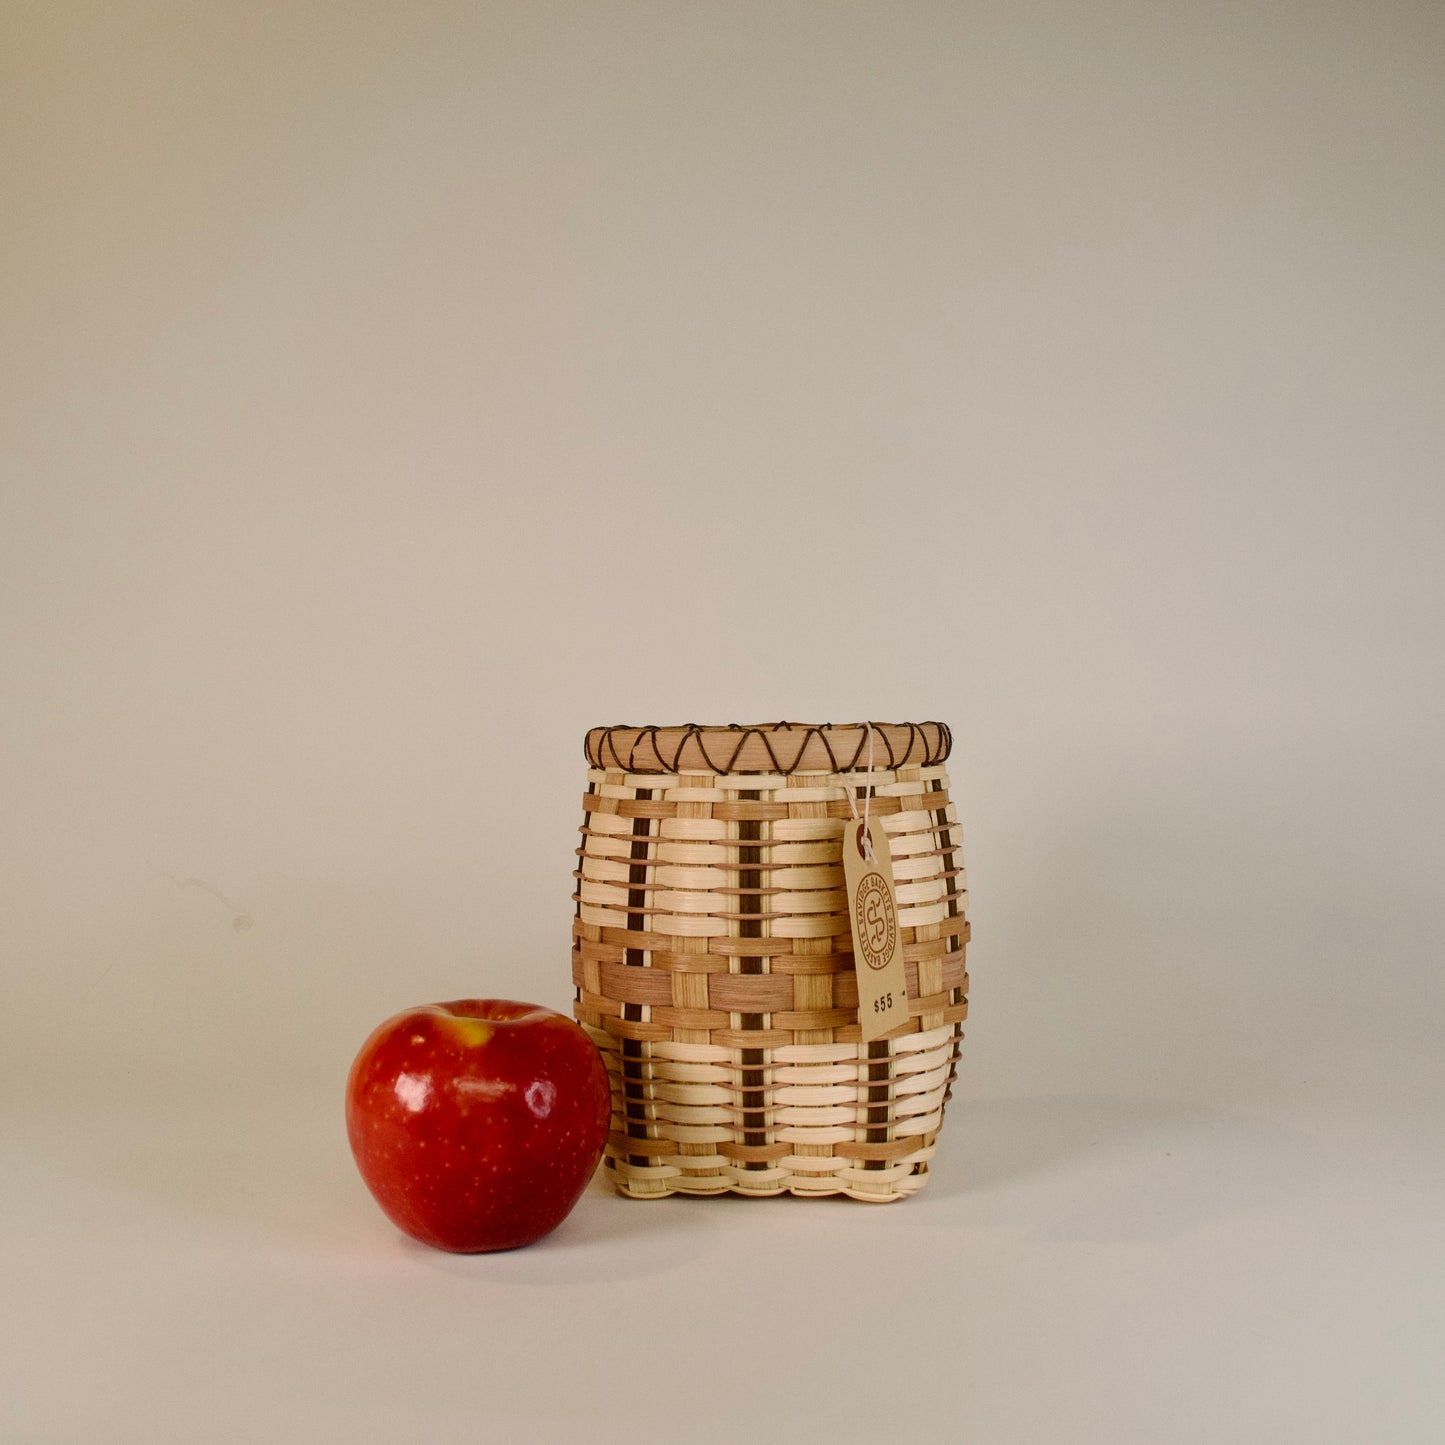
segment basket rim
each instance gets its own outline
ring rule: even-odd
[[[869,721],[842,724],[779,722],[755,724],[616,725],[590,728],[584,740],[584,755],[591,766],[637,774],[674,774],[690,772],[717,774],[786,775],[800,771],[839,773],[868,771],[870,759],[874,770],[941,764],[951,753],[951,730],[938,721],[890,723]]]

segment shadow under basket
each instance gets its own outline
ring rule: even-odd
[[[597,728],[586,735],[587,778],[573,929],[574,1013],[603,1052],[613,1091],[613,1122],[604,1163],[619,1191],[634,1198],[733,1192],[754,1196],[839,1194],[885,1202],[917,1191],[925,1181],[955,1074],[967,1005],[965,888],[960,833],[945,768],[951,737],[944,724],[778,725]],[[877,1042],[863,1043],[842,857],[844,822],[866,809],[885,829],[896,883],[899,927],[908,985],[908,1018]]]

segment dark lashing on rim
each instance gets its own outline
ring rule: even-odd
[[[803,767],[837,773],[855,771],[867,765],[871,748],[875,767],[931,766],[945,761],[951,752],[951,732],[943,722],[901,723],[798,724],[782,722],[762,725],[619,725],[590,729],[584,743],[584,755],[593,767],[619,769],[632,774],[704,771],[716,774],[753,772],[787,776]],[[745,752],[757,766],[741,767]]]

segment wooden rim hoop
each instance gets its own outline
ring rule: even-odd
[[[867,769],[871,741],[874,769],[937,765],[949,758],[952,734],[943,722],[893,723],[804,724],[783,722],[766,724],[644,726],[622,725],[594,728],[587,733],[583,751],[590,766],[636,774],[708,773],[789,776],[796,772],[845,773]]]

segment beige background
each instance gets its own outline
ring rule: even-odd
[[[1445,290],[1445,12],[1436,4],[777,4],[5,4],[0,16],[0,1438],[19,1441],[502,1439],[1268,1441],[1438,1441],[1445,1416],[1445,1081],[1441,952]],[[372,1024],[410,1002],[506,993],[567,1007],[568,894],[589,724],[873,717],[950,721],[973,897],[972,1021],[936,1178],[897,1209],[737,1201],[631,1205],[597,1189],[551,1241],[515,1256],[456,1260],[400,1242],[355,1179],[340,1126],[347,1063]]]

